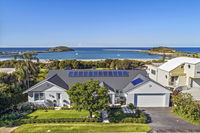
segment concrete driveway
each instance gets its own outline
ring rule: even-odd
[[[139,108],[145,111],[150,116],[151,120],[150,125],[153,130],[167,130],[165,129],[172,130],[177,130],[179,131],[184,130],[200,132],[200,126],[197,126],[190,123],[175,115],[171,112],[171,108]]]

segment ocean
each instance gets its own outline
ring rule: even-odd
[[[146,50],[152,48],[150,47],[108,47],[104,47],[98,48],[92,47],[88,48],[82,47],[77,48],[72,48],[76,51],[63,52],[43,53],[38,53],[37,57],[40,59],[80,59],[87,60],[106,59],[157,59],[162,57],[158,55],[152,55],[145,53],[141,53],[134,51],[107,51],[105,50],[114,49],[123,49],[142,50]],[[49,49],[50,48],[0,48],[0,52],[4,52],[19,51],[17,52],[24,51],[37,51],[41,50],[41,51]],[[175,49],[179,51],[185,52],[200,53],[200,47],[194,47],[190,48],[186,47],[172,47]],[[12,59],[15,57],[11,56],[7,56],[9,55],[4,56],[0,55],[0,60]]]

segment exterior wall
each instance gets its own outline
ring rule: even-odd
[[[183,65],[185,64],[178,66],[178,67],[171,71],[170,72],[170,76],[181,76],[185,75],[184,70],[184,66]]]
[[[147,71],[147,72],[149,76],[149,78],[150,78],[155,81],[157,81],[158,68],[154,66],[150,65],[149,64]],[[153,73],[154,71],[155,73],[156,74]]]
[[[28,100],[29,102],[41,105],[47,105],[52,106],[55,99],[58,103],[57,98],[56,94],[59,93],[60,93],[60,106],[70,106],[70,102],[68,94],[67,95],[66,90],[59,87],[55,85],[50,88],[44,91],[32,91],[28,93]],[[36,92],[40,93],[44,93],[44,99],[46,100],[40,100],[34,101],[34,93],[36,93]]]
[[[169,73],[160,69],[158,69],[158,75],[157,82],[163,85],[163,86],[167,86],[168,88],[169,84],[169,80],[170,76],[169,78]]]
[[[133,89],[133,90],[126,93],[126,104],[133,103],[135,106],[135,101],[137,93],[138,94],[164,94],[164,98],[165,98],[163,105],[163,107],[167,107],[169,106],[170,98],[170,93],[172,92],[159,85],[151,81],[150,81],[137,88]]]
[[[200,78],[200,63],[197,63],[195,66],[194,77],[196,78]]]
[[[68,94],[65,92],[67,91],[57,86],[55,86],[51,87],[51,88],[44,91],[45,95],[45,99],[48,100],[52,101],[52,103],[55,99],[58,103],[57,98],[56,94],[59,93],[60,93],[60,106],[70,106],[70,102]]]
[[[192,82],[192,86],[190,87],[200,87],[200,78],[198,79],[192,79],[191,82]]]
[[[134,104],[135,94],[133,92],[132,94],[128,94],[126,98],[126,103],[127,105],[131,103]]]
[[[185,86],[186,84],[186,76],[179,76],[178,79],[178,86]]]
[[[194,71],[195,73],[195,65],[194,64],[190,64],[186,63],[184,67],[184,72],[185,72],[187,77],[194,77],[195,76]]]

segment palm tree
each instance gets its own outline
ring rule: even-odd
[[[23,60],[24,61],[20,61],[16,66],[17,72],[16,71],[18,81],[20,82],[20,81],[24,83],[22,84],[26,87],[24,88],[29,88],[30,86],[30,78],[34,76],[35,74],[36,76],[37,70],[37,69],[35,65],[32,61],[34,59],[35,61],[36,59],[38,63],[39,59],[36,56],[36,54],[30,53],[26,53],[22,55],[16,55],[15,58],[16,59],[18,58]]]

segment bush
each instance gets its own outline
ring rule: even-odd
[[[200,103],[196,101],[193,101],[193,99],[191,95],[189,94],[177,93],[179,94],[174,94],[172,97],[172,102],[174,106],[172,107],[172,111],[178,115],[192,122],[192,123],[199,124],[200,126]]]
[[[127,106],[129,106],[129,108],[133,110],[134,109],[135,109],[134,105],[131,103]]]
[[[108,115],[109,113],[109,118],[110,122],[117,123],[121,123],[119,122],[126,123],[146,123],[147,121],[147,117],[145,113],[139,110],[136,111],[136,114],[127,114],[123,113],[122,109],[120,108],[121,109],[116,108],[112,108],[112,110],[111,108],[109,112]]]
[[[46,106],[35,106],[34,109],[37,110],[54,110],[55,109],[54,106],[44,107]]]
[[[55,119],[25,119],[21,120],[21,123],[25,124],[36,123],[58,123],[73,122],[98,122],[100,121],[96,118],[57,118]]]

